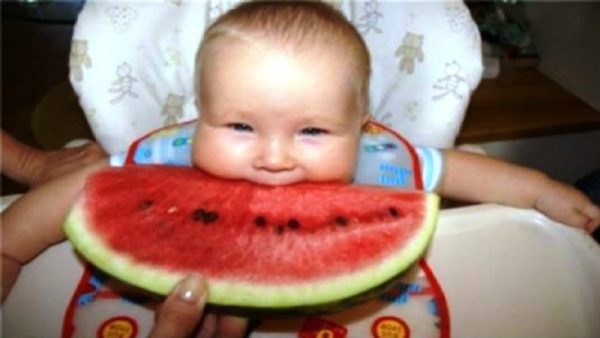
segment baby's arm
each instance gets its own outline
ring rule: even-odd
[[[107,166],[107,161],[103,159],[44,184],[32,190],[17,200],[1,214],[2,230],[2,301],[7,296],[19,273],[21,265],[26,263],[52,245],[61,241],[65,237],[62,228],[62,224],[89,174]]]
[[[585,195],[569,185],[556,181],[536,170],[508,163],[486,156],[458,151],[448,150],[444,152],[445,169],[443,177],[439,187],[440,194],[450,198],[475,202],[495,202],[523,208],[535,208],[556,221],[591,232],[600,222],[600,208],[592,203]]]

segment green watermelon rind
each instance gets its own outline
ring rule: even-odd
[[[215,305],[255,308],[281,309],[314,306],[348,299],[355,295],[384,283],[411,267],[424,253],[433,235],[437,221],[439,206],[439,197],[433,193],[424,194],[425,204],[424,219],[417,233],[395,254],[391,255],[378,264],[349,275],[335,277],[317,282],[309,282],[304,285],[297,284],[281,285],[262,285],[209,279],[209,293],[208,302]],[[100,269],[118,278],[141,288],[163,295],[167,295],[176,283],[191,273],[185,272],[168,272],[163,268],[150,265],[137,263],[123,255],[116,253],[106,246],[98,237],[89,231],[85,220],[83,202],[79,200],[65,221],[64,228],[67,236],[79,253]],[[305,295],[310,295],[309,300]]]

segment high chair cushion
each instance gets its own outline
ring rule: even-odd
[[[194,59],[198,45],[208,24],[239,1],[220,0],[198,1],[173,0],[169,1],[119,2],[87,2],[79,16],[75,27],[69,63],[70,79],[97,140],[110,153],[123,151],[133,140],[149,131],[162,126],[191,119],[197,116],[193,87]],[[372,57],[371,111],[374,119],[399,131],[415,144],[439,147],[451,147],[460,128],[469,98],[481,78],[482,68],[479,33],[465,5],[461,2],[392,2],[336,0],[330,2],[341,10],[355,25],[368,44]]]

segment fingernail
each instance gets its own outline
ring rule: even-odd
[[[189,303],[204,304],[206,295],[206,285],[199,275],[191,275],[180,282],[177,288],[177,293],[180,299],[184,301]]]

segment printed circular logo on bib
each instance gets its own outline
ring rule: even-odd
[[[388,316],[378,318],[374,321],[371,327],[371,331],[374,338],[410,338],[410,331],[408,325],[401,319],[397,317]]]
[[[99,338],[133,338],[137,337],[138,330],[138,326],[135,320],[129,317],[123,316],[119,316],[117,317],[113,317],[103,322],[98,329],[96,337]]]

